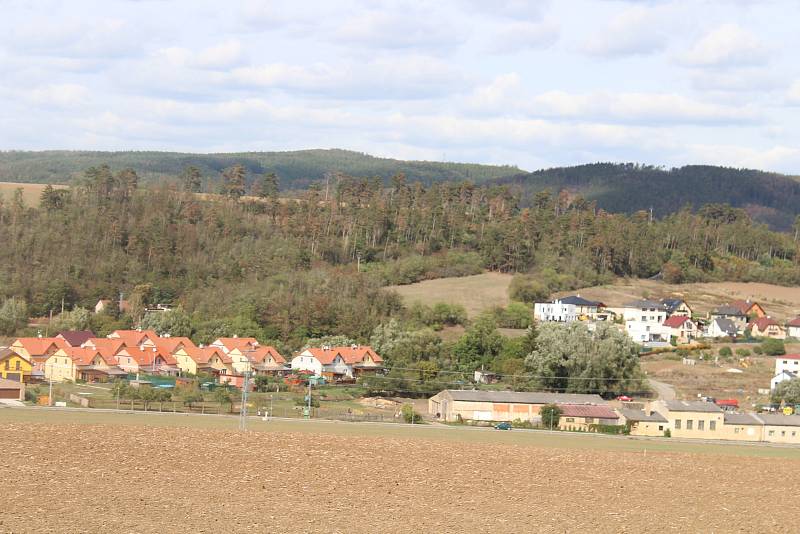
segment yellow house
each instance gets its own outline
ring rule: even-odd
[[[227,360],[231,374],[233,369],[230,365],[230,359],[227,357],[222,349],[215,347],[202,347],[190,346],[177,351],[174,356],[176,360],[176,364],[183,374],[196,375],[200,373],[213,373],[209,360],[216,355],[215,363],[218,369],[224,369],[225,365],[221,360]]]
[[[25,383],[29,383],[33,367],[31,362],[10,349],[0,349],[0,378]]]
[[[50,356],[44,363],[44,375],[46,380],[54,382],[76,381],[77,377],[77,367],[71,356],[72,348],[66,347],[59,349]],[[89,349],[77,349],[80,350],[91,350]]]
[[[669,427],[669,421],[657,411],[623,408],[618,410],[621,416],[621,422],[629,427],[631,436],[650,436],[655,437],[660,436],[664,436]]]
[[[765,337],[777,339],[786,339],[786,331],[777,321],[769,317],[760,317],[747,325],[750,330],[753,337]]]
[[[660,401],[652,404],[659,407],[658,411],[668,419],[672,437],[692,438],[722,439],[724,433],[723,428],[723,410],[714,403],[698,401],[687,401],[673,400],[671,401]]]
[[[796,444],[800,443],[800,415],[762,414],[758,414],[757,417],[764,422],[763,433],[763,441],[775,443],[785,443]]]
[[[27,338],[18,338],[11,344],[10,349],[31,363],[33,367],[33,375],[38,373],[40,377],[44,372],[44,364],[47,359],[60,348],[70,347],[68,343],[62,339],[58,338],[50,338],[31,337]]]
[[[91,382],[96,381],[102,381],[127,374],[117,366],[115,357],[105,354],[99,349],[87,347],[67,347],[58,350],[46,360],[44,365],[45,379],[57,382],[83,380]]]
[[[260,346],[256,339],[251,337],[247,338],[231,337],[233,338],[217,338],[210,346],[220,348],[230,359],[234,374],[240,374],[251,370],[251,362],[247,355],[253,352]]]
[[[723,439],[742,441],[762,441],[764,424],[762,420],[757,415],[749,413],[743,413],[725,412],[724,417],[724,426]]]

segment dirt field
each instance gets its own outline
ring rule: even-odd
[[[479,275],[445,278],[425,281],[413,284],[398,286],[390,286],[389,289],[396,291],[408,304],[417,301],[427,305],[432,305],[439,302],[463,305],[470,317],[476,316],[486,309],[496,306],[506,306],[510,301],[508,295],[508,287],[512,279],[511,275],[496,273],[484,273]]]
[[[47,184],[20,183],[8,182],[0,182],[0,194],[6,199],[12,198],[15,190],[19,188],[23,189],[23,197],[25,204],[29,207],[38,207],[41,193]],[[61,185],[53,185],[54,188],[61,189],[68,187]]]
[[[629,301],[647,296],[651,298],[678,296],[685,298],[696,313],[705,313],[722,304],[733,300],[749,298],[760,302],[771,316],[780,319],[789,319],[800,315],[800,287],[786,287],[756,283],[739,283],[731,282],[672,285],[657,281],[643,280],[620,280],[617,284],[586,288],[556,294],[562,296],[578,293],[583,297],[602,301],[608,306],[619,306]],[[506,306],[509,302],[508,289],[512,276],[498,273],[485,273],[473,276],[436,279],[403,286],[392,286],[408,303],[418,301],[429,305],[441,302],[463,305],[471,318],[493,306]]]
[[[230,429],[236,420],[222,417],[114,416],[120,424],[109,424],[109,415],[0,409],[0,473],[8,506],[0,517],[0,532],[223,532],[532,532],[795,531],[795,519],[790,510],[766,506],[800,490],[800,483],[788,474],[800,467],[799,449],[744,446],[686,445],[676,441],[648,441],[575,435],[558,436],[534,432],[393,427],[386,431],[379,425],[262,422],[257,431],[243,434]],[[705,454],[686,452],[654,452],[665,445],[677,451],[705,449]]]

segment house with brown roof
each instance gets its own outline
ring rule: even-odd
[[[90,330],[81,330],[77,331],[62,331],[54,337],[62,339],[71,346],[75,347],[79,347],[88,340],[95,337],[95,334]]]
[[[786,331],[776,320],[769,317],[761,317],[751,322],[747,327],[750,332],[752,337],[764,337],[776,339],[786,339]]]
[[[746,300],[738,300],[731,303],[730,305],[740,311],[745,317],[762,318],[767,316],[766,312],[762,306],[758,303],[748,299]]]
[[[561,411],[561,416],[559,420],[559,430],[582,431],[594,431],[594,425],[620,425],[620,417],[615,411],[608,406],[601,405],[563,404],[558,406]],[[547,427],[547,421],[542,419],[542,426]]]
[[[289,371],[285,358],[273,346],[260,346],[252,352],[248,354],[252,365],[252,369],[255,374],[264,375],[282,375]]]
[[[698,327],[690,317],[679,315],[672,315],[664,321],[663,326],[668,329],[668,331],[670,338],[674,338],[680,344],[690,343],[689,342],[698,336]]]

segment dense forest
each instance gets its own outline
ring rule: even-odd
[[[549,169],[497,179],[498,184],[512,185],[528,198],[536,192],[549,189],[554,191],[567,190],[596,202],[598,207],[611,212],[632,213],[636,211],[652,209],[655,216],[660,217],[667,215],[689,204],[695,208],[710,203],[723,203],[746,209],[754,219],[781,230],[790,229],[800,211],[800,181],[795,177],[753,170],[706,166],[691,166],[669,169],[631,164],[597,163],[593,164]]]
[[[93,328],[100,335],[137,324],[206,342],[223,335],[251,335],[291,352],[315,340],[337,336],[338,342],[370,342],[392,363],[392,374],[369,385],[376,392],[402,391],[423,394],[465,379],[480,365],[512,376],[513,388],[560,387],[557,382],[517,377],[525,373],[563,372],[557,360],[537,351],[535,330],[519,340],[501,337],[496,327],[527,328],[531,323],[530,303],[558,291],[612,281],[616,277],[662,277],[668,281],[735,280],[800,285],[799,224],[793,233],[777,233],[751,219],[745,210],[719,204],[705,205],[695,212],[686,208],[659,219],[644,211],[619,215],[599,209],[597,203],[572,194],[543,191],[528,195],[510,186],[459,181],[424,185],[397,174],[386,184],[379,178],[356,178],[336,173],[325,186],[313,186],[291,198],[280,197],[276,174],[266,173],[247,180],[245,167],[236,164],[222,171],[221,195],[199,195],[201,171],[190,166],[174,182],[143,186],[135,170],[92,166],[68,189],[45,188],[37,206],[25,205],[21,190],[0,200],[0,334],[35,334],[38,327],[27,327],[28,317],[56,315],[54,328]],[[408,307],[384,286],[440,277],[473,274],[487,270],[516,273],[511,289],[515,303],[468,322],[463,309],[446,305]],[[614,375],[619,366],[594,361],[595,350],[587,350],[581,366],[566,370],[577,375],[601,367],[608,372],[608,393],[632,389],[639,367],[624,375]],[[122,292],[131,307],[125,314],[114,309],[96,316],[88,312],[99,298],[115,299]],[[446,343],[435,331],[451,325],[464,325],[467,329],[458,340]],[[172,312],[145,315],[144,308],[158,303],[177,306]],[[570,332],[544,333],[554,347]],[[608,348],[625,342],[609,333]]]
[[[80,177],[85,169],[106,164],[113,170],[134,169],[144,182],[158,183],[171,180],[189,166],[196,167],[204,178],[204,191],[215,191],[219,175],[224,169],[236,164],[242,165],[250,177],[272,171],[279,175],[284,189],[304,189],[313,183],[324,179],[326,174],[339,172],[355,176],[378,176],[386,181],[397,172],[404,173],[410,181],[432,182],[468,180],[478,182],[519,173],[517,167],[422,161],[406,161],[375,157],[361,153],[337,149],[321,150],[207,154],[127,151],[119,152],[64,151],[0,151],[0,181],[31,183],[52,183],[69,184],[74,179]]]

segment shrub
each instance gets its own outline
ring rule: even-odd
[[[784,342],[778,339],[767,339],[762,342],[761,347],[764,354],[770,356],[777,356],[786,354]]]
[[[664,429],[664,437],[668,437],[667,438],[671,437],[671,431],[668,427],[665,431]]]
[[[554,404],[546,404],[540,410],[540,414],[542,422],[542,427],[550,429],[557,429],[559,424],[560,419],[562,412],[558,406]]]
[[[401,409],[401,414],[405,423],[410,424],[423,424],[424,422],[421,415],[413,410],[413,405],[409,404],[404,404]]]
[[[721,347],[718,352],[719,356],[726,357],[728,357],[732,356],[732,352],[731,348],[726,346],[727,347]]]
[[[749,350],[745,348],[740,348],[736,350],[736,355],[743,358],[746,357],[750,356],[751,354],[750,350]]]
[[[755,346],[753,349],[753,353],[759,355],[763,354],[763,350],[762,350],[761,346]]]

